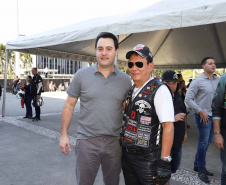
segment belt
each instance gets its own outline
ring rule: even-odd
[[[123,147],[122,149],[129,153],[141,153],[146,154],[151,153],[154,151],[140,149],[127,148]]]

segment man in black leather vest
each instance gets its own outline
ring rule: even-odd
[[[174,110],[171,92],[166,85],[154,78],[151,78],[151,73],[154,67],[153,57],[148,47],[141,44],[139,44],[131,51],[127,52],[126,57],[128,60],[128,69],[134,82],[134,85],[128,94],[125,107],[123,121],[121,136],[122,150],[122,167],[126,185],[146,185],[165,184],[170,179],[171,175],[170,161],[171,161],[170,153],[173,141],[174,132],[174,128],[173,124],[174,120]]]

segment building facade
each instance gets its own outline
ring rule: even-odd
[[[47,66],[49,70],[49,74],[61,74],[72,75],[76,73],[78,69],[84,68],[90,66],[88,62],[75,61],[62,59],[51,58],[42,56],[36,56],[36,66],[37,68],[42,70],[43,69]]]

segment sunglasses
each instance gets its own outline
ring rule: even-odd
[[[138,68],[142,68],[143,66],[143,62],[137,61],[139,62],[135,62],[135,64]],[[128,62],[128,68],[132,68],[134,64],[133,62]]]

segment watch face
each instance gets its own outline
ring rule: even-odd
[[[172,160],[171,156],[163,157],[161,155],[161,159],[164,161],[170,162]]]

